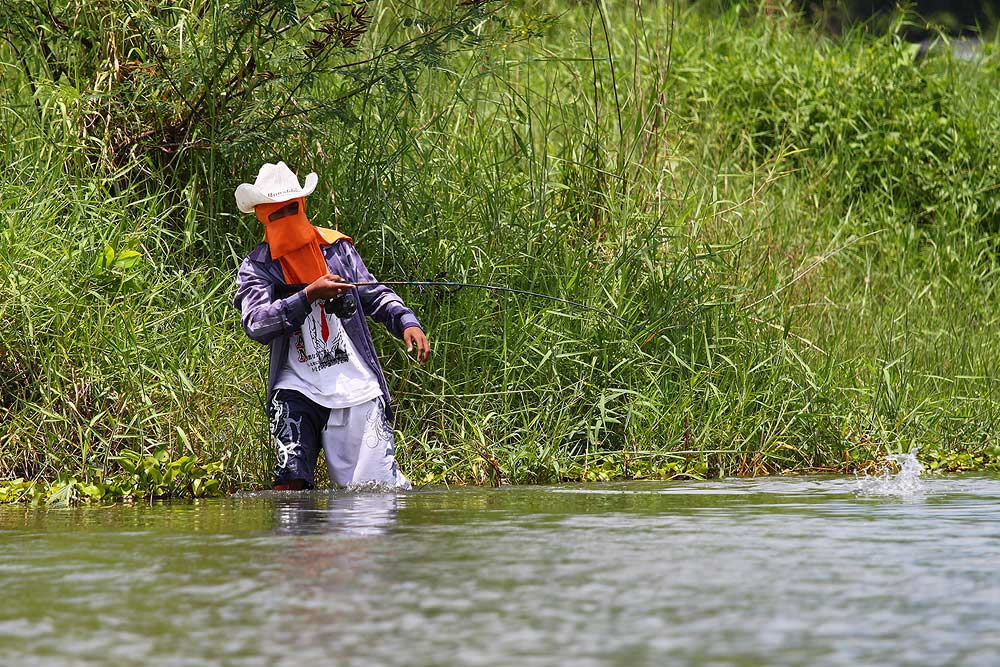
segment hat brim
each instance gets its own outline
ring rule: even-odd
[[[296,190],[290,190],[273,197],[268,196],[256,186],[252,184],[244,183],[238,186],[235,193],[235,197],[238,208],[242,213],[252,213],[256,205],[264,203],[277,203],[308,196],[313,193],[318,184],[318,175],[314,171],[306,176],[303,188]]]

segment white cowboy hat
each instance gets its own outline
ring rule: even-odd
[[[260,169],[254,184],[244,183],[238,186],[235,192],[235,196],[238,208],[242,213],[251,213],[256,205],[263,203],[276,203],[307,196],[314,191],[318,183],[318,177],[316,173],[310,173],[306,176],[304,187],[300,187],[298,178],[282,160],[275,164],[265,163]]]

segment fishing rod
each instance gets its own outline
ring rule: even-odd
[[[431,287],[470,288],[482,289],[490,291],[510,293],[544,299],[583,309],[610,317],[618,321],[631,326],[634,322],[604,309],[579,302],[543,293],[489,284],[448,281],[366,281],[351,283],[345,281],[344,284],[354,287],[379,286],[379,285],[391,287],[402,286]],[[288,296],[304,289],[307,285],[305,283],[279,286],[277,292],[283,296]],[[334,313],[338,305],[331,305],[335,299],[327,302],[327,312]]]

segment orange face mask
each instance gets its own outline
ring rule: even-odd
[[[277,259],[281,264],[287,284],[310,283],[329,272],[320,245],[323,238],[318,231],[308,220],[305,213],[305,202],[304,197],[283,202],[258,204],[254,209],[255,214],[265,228],[265,240],[269,245],[272,258]],[[296,201],[299,205],[297,213],[271,220],[272,214]]]

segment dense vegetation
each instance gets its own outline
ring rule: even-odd
[[[262,235],[255,219],[237,213],[231,192],[266,159],[322,175],[309,215],[351,235],[379,278],[485,281],[585,301],[635,321],[634,326],[546,302],[472,290],[403,292],[428,329],[436,355],[423,370],[384,332],[376,336],[398,405],[399,459],[416,483],[502,483],[862,470],[886,453],[919,447],[925,465],[941,469],[988,468],[1000,461],[996,277],[1000,211],[999,52],[988,42],[975,62],[955,61],[945,50],[922,57],[895,30],[875,38],[862,29],[833,39],[795,16],[734,6],[722,11],[660,3],[462,2],[320,4],[247,0],[233,8],[211,0],[42,3],[20,0],[0,7],[0,123],[7,134],[0,185],[0,470],[0,500],[188,494],[266,486],[273,457],[262,413],[266,351],[245,338],[230,302],[235,268]]]

